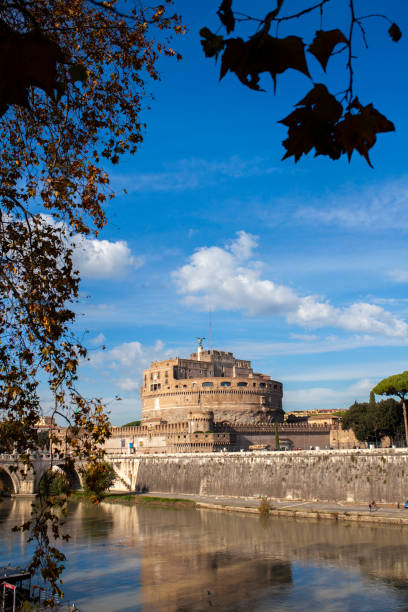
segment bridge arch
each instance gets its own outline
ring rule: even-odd
[[[17,476],[15,472],[11,471],[7,466],[1,464],[0,469],[0,477],[1,493],[6,496],[18,493],[19,492],[20,484]]]
[[[82,478],[79,470],[74,469],[76,468],[69,467],[63,463],[59,463],[51,466],[49,464],[44,466],[40,470],[36,469],[34,492],[38,493],[40,489],[40,485],[42,480],[47,473],[51,472],[57,474],[63,474],[67,477],[71,484],[71,488],[74,490],[78,490],[82,488]]]
[[[73,490],[78,490],[82,488],[82,476],[80,471],[72,467],[68,467],[68,466],[62,463],[53,467],[54,471],[59,471],[65,473],[71,484]]]

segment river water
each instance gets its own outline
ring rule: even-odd
[[[137,505],[103,503],[97,507],[85,502],[72,502],[65,530],[73,536],[64,549],[68,558],[64,575],[64,590],[67,598],[76,603],[83,612],[178,611],[259,611],[290,612],[294,611],[363,612],[408,611],[408,527],[375,526],[305,520],[269,519],[210,510],[182,509],[167,509]],[[31,551],[22,534],[10,532],[12,526],[27,519],[30,512],[30,501],[8,499],[0,505],[0,564],[25,564]]]

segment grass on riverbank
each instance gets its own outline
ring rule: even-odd
[[[131,504],[140,504],[165,508],[174,508],[187,507],[192,508],[196,506],[195,501],[179,498],[173,498],[150,496],[140,494],[114,493],[109,493],[104,497],[103,502],[124,504],[128,505]],[[74,491],[72,495],[71,499],[84,500],[88,500],[88,497],[84,491]]]

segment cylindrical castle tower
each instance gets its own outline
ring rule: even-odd
[[[212,412],[214,421],[234,424],[245,423],[258,423],[272,421],[283,421],[282,398],[282,384],[266,375],[253,372],[250,361],[237,359],[230,353],[213,350],[204,350],[202,346],[203,338],[199,338],[198,350],[187,359],[176,358],[152,363],[150,368],[143,372],[143,383],[141,391],[142,403],[142,423],[160,420],[170,423],[187,421],[191,413]],[[195,431],[205,431],[201,425]]]

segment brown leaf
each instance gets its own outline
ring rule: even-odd
[[[298,106],[312,106],[314,110],[319,116],[320,120],[335,122],[339,120],[343,112],[343,108],[341,104],[333,95],[329,93],[324,84],[316,84],[300,102],[295,105]]]
[[[306,62],[304,51],[304,44],[301,38],[294,36],[289,36],[283,39],[273,37],[261,31],[246,42],[240,38],[230,39],[226,42],[226,47],[222,59],[220,76],[221,80],[228,70],[234,72],[242,83],[254,90],[262,91],[258,84],[261,72],[270,72],[276,88],[276,76],[290,68],[294,69],[310,77]]]
[[[223,0],[217,12],[218,15],[222,23],[226,28],[228,34],[234,30],[235,26],[235,20],[234,15],[232,11],[232,0]]]
[[[324,71],[326,71],[328,61],[336,45],[340,43],[347,43],[347,40],[344,34],[338,29],[328,31],[318,30],[312,43],[308,46],[308,51],[315,56],[321,65]]]
[[[336,137],[346,153],[350,162],[353,151],[355,150],[366,159],[371,168],[372,166],[369,156],[369,151],[375,143],[377,133],[387,132],[395,130],[394,124],[374,108],[372,104],[360,108],[362,109],[356,114],[347,113],[342,121],[337,125],[336,132]]]
[[[200,29],[200,36],[202,37],[201,44],[203,48],[206,57],[213,57],[217,58],[220,51],[222,51],[225,45],[224,37],[214,34],[209,28],[205,27]]]
[[[401,38],[402,37],[402,33],[399,27],[396,23],[392,23],[388,31],[389,34],[391,38],[394,42],[398,42]]]
[[[341,154],[341,148],[337,142],[334,134],[336,123],[342,115],[343,107],[323,84],[316,84],[298,104],[293,112],[280,122],[288,127],[288,138],[283,142],[286,152],[283,159],[293,156],[296,163],[302,155],[310,152],[313,147],[316,155],[326,155],[333,159],[338,159]]]
[[[221,61],[220,80],[223,78],[228,71],[235,72],[239,71],[241,65],[247,65],[248,61],[247,57],[248,51],[247,42],[246,44],[242,38],[231,38],[226,41],[225,48]]]

